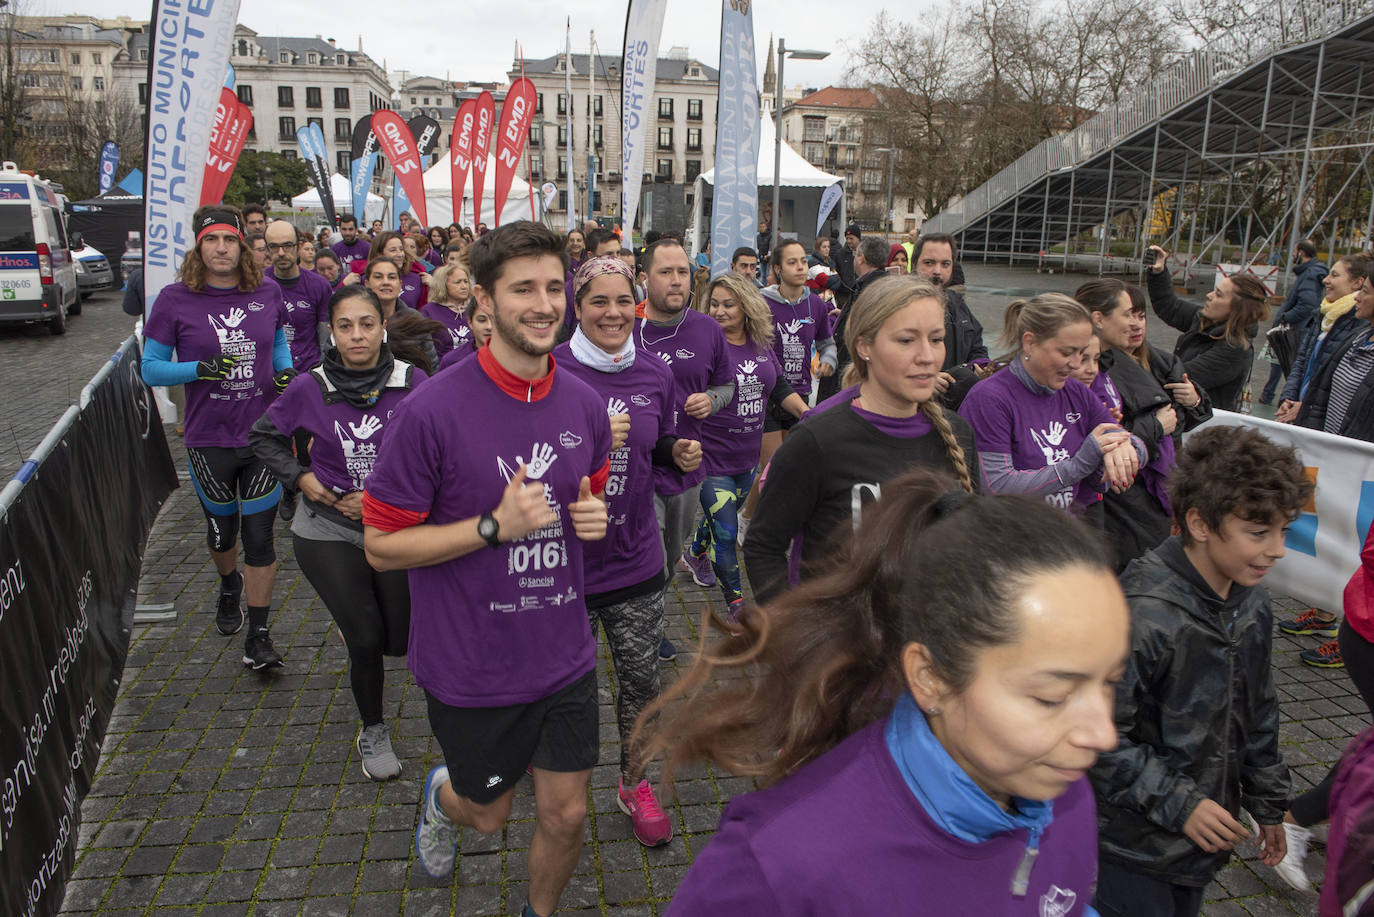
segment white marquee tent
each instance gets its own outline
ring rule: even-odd
[[[336,215],[341,215],[352,212],[351,184],[349,179],[338,173],[332,173],[331,178],[331,189],[334,199]],[[291,205],[294,210],[311,210],[323,213],[323,205],[318,192],[313,186],[306,191],[292,198]],[[386,201],[379,195],[368,192],[365,205],[365,222],[383,218],[386,208]]]
[[[780,169],[780,204],[782,219],[779,225],[781,238],[797,239],[810,248],[814,245],[816,224],[821,196],[826,188],[843,180],[838,176],[827,173],[810,164],[784,141],[781,148]],[[770,115],[766,110],[761,113],[760,135],[757,171],[758,201],[761,212],[770,209],[774,182],[775,129]],[[699,175],[694,186],[694,208],[691,240],[692,252],[701,252],[710,233],[709,197],[714,186],[717,168],[729,168],[730,164],[717,160],[716,168]],[[828,222],[843,228],[847,215],[845,200],[842,196],[837,206],[832,211]]]
[[[453,221],[451,166],[446,155],[441,157],[424,174],[427,213],[429,224],[445,226]],[[475,228],[475,222],[482,222],[493,229],[497,224],[493,198],[496,168],[496,158],[489,154],[487,171],[483,191],[482,212],[477,221],[472,220],[472,175],[470,170],[465,184],[462,207],[463,216],[456,221],[463,225]],[[531,219],[531,188],[518,174],[513,177],[508,196],[501,215],[501,223]],[[535,212],[539,213],[541,209],[536,201]]]

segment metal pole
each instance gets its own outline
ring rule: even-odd
[[[1073,219],[1072,213],[1076,188],[1076,176],[1077,170],[1070,170],[1070,184],[1069,195],[1065,218],[1066,222],[1065,231],[1065,247],[1063,261],[1063,268],[1067,273],[1069,262],[1069,250],[1072,237]]]
[[[571,75],[572,69],[570,16],[567,21],[565,68],[566,126],[567,136],[566,159],[567,173],[566,208],[567,228],[569,232],[576,228],[576,187],[574,167],[574,154],[575,140],[573,114],[574,110]]]
[[[887,193],[887,222],[889,241],[894,230],[893,221],[893,186],[895,155],[896,151],[895,146],[889,146],[888,150],[889,160],[889,169]]]
[[[1300,240],[1302,199],[1304,194],[1310,159],[1310,149],[1313,140],[1317,107],[1321,90],[1322,74],[1327,44],[1324,42],[1320,45],[1318,62],[1309,112],[1309,121],[1300,174],[1294,195],[1294,210],[1287,264],[1284,274],[1285,278],[1291,273],[1296,246]]]
[[[1016,239],[1017,227],[1019,223],[1019,200],[1022,195],[1018,193],[1013,200],[1013,217],[1011,229],[1008,256],[1008,265],[1014,265],[1014,261],[1016,249]]]
[[[1099,264],[1098,277],[1103,276],[1106,258],[1111,236],[1112,200],[1112,189],[1114,178],[1114,168],[1116,155],[1115,151],[1110,151],[1109,156],[1109,165],[1103,223],[1103,236],[1099,249]]]
[[[780,183],[779,179],[782,137],[781,111],[782,107],[782,95],[784,79],[784,65],[786,56],[785,39],[779,37],[777,48],[778,68],[774,102],[775,106],[774,118],[775,122],[775,151],[773,169],[772,209],[770,223],[770,252],[776,249],[779,237],[780,197]]]

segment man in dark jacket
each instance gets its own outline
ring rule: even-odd
[[[1173,514],[1182,532],[1131,564],[1121,578],[1132,613],[1132,648],[1114,698],[1119,747],[1101,755],[1089,774],[1098,800],[1100,870],[1096,906],[1105,915],[1196,915],[1205,889],[1249,832],[1238,820],[1242,805],[1261,828],[1264,862],[1273,866],[1287,849],[1281,821],[1290,798],[1291,779],[1278,747],[1279,708],[1271,668],[1273,622],[1269,594],[1260,584],[1265,571],[1284,553],[1285,530],[1313,490],[1293,449],[1281,448],[1251,429],[1209,426],[1191,436],[1172,479]],[[1257,471],[1242,478],[1228,473],[1242,461]]]
[[[834,332],[838,368],[832,375],[819,379],[817,399],[817,404],[839,392],[844,371],[850,361],[850,356],[844,342],[845,329],[850,307],[864,289],[875,280],[886,275],[886,263],[889,247],[885,241],[877,236],[870,236],[860,241],[853,258],[854,272],[858,275],[853,285],[851,299],[844,305]]]
[[[956,411],[973,385],[987,374],[990,367],[988,351],[983,341],[983,329],[960,293],[953,290],[954,272],[958,266],[955,239],[947,234],[938,233],[921,236],[914,245],[913,271],[944,290],[946,298],[945,328],[945,357],[937,387],[943,406]]]
[[[1288,324],[1294,329],[1300,342],[1318,313],[1324,294],[1323,280],[1329,271],[1327,265],[1316,258],[1316,246],[1311,240],[1304,240],[1297,245],[1294,254],[1295,262],[1293,270],[1295,278],[1286,295],[1285,300],[1273,319],[1272,326]],[[1267,405],[1272,403],[1278,387],[1284,376],[1283,368],[1276,362],[1271,364],[1269,376],[1261,394],[1260,403]]]

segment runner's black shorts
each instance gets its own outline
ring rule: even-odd
[[[275,507],[280,496],[279,483],[263,461],[248,447],[186,447],[193,486],[206,512],[215,516],[251,515]]]
[[[595,673],[593,669],[566,687],[541,700],[519,705],[483,708],[449,706],[426,691],[428,716],[433,733],[443,753],[452,787],[458,795],[482,805],[491,803],[512,789],[529,766],[555,772],[575,772],[593,769],[599,757],[599,715]]]
[[[790,431],[799,421],[796,417],[779,405],[769,402],[766,406],[764,424],[764,432]]]

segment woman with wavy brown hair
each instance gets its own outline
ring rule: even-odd
[[[733,799],[678,890],[667,914],[1050,914],[1080,917],[1088,913],[1098,864],[1096,815],[1086,770],[1117,743],[1110,684],[1121,677],[1129,646],[1129,612],[1098,533],[1033,498],[971,495],[949,478],[918,470],[885,482],[883,498],[839,549],[834,570],[765,607],[745,609],[740,636],[710,648],[640,722],[645,759],[664,755],[664,779],[697,759],[774,786]]]
[[[856,528],[867,505],[881,498],[883,483],[912,468],[932,468],[954,475],[966,491],[975,490],[970,469],[976,467],[977,452],[972,428],[959,416],[942,410],[935,399],[936,382],[944,356],[944,301],[942,292],[921,277],[884,277],[869,285],[849,309],[844,341],[854,360],[845,384],[859,386],[853,398],[797,426],[763,470],[759,503],[745,536],[744,553],[751,584],[760,600],[771,598],[787,585],[788,552],[800,534],[802,579],[818,572],[832,556],[831,537]]]

